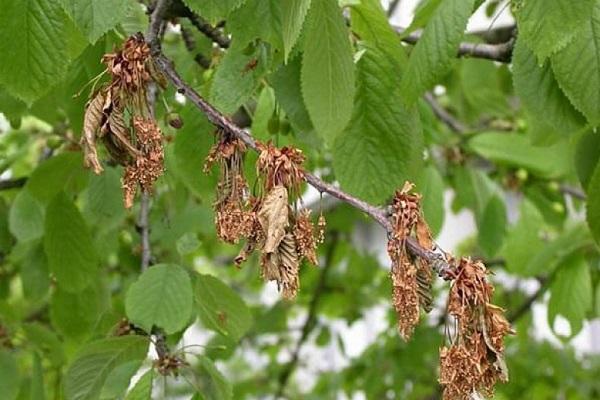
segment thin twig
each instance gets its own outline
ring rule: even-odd
[[[537,301],[545,292],[550,281],[550,279],[540,279],[540,287],[529,297],[514,311],[507,317],[508,321],[512,324],[516,323],[517,321],[529,312],[533,303]]]
[[[326,288],[327,277],[332,265],[332,261],[335,250],[339,241],[339,232],[331,232],[331,242],[324,260],[324,266],[321,271],[317,285],[314,291],[308,307],[308,313],[302,328],[301,335],[292,353],[292,357],[288,363],[283,369],[279,376],[279,386],[275,398],[283,397],[284,391],[291,376],[298,364],[300,352],[309,335],[313,331],[317,317],[317,311],[320,300]]]
[[[138,224],[138,228],[141,236],[142,248],[141,267],[142,271],[146,270],[151,264],[152,256],[151,246],[149,234],[150,234],[149,216],[150,208],[150,194],[142,191]],[[146,36],[146,40],[151,49],[160,51],[160,44],[162,35],[166,24],[165,17],[172,0],[157,0],[154,8],[150,16],[150,20],[148,30]],[[170,353],[166,342],[166,336],[163,330],[158,328],[153,328],[152,333],[155,337],[154,346],[160,360]],[[151,84],[148,89],[148,104],[152,117],[154,117],[157,92],[156,84]]]
[[[390,3],[390,4],[387,11],[387,15],[388,17],[392,17],[396,11],[399,5],[401,0],[392,0]]]
[[[504,43],[497,44],[473,43],[464,42],[460,44],[457,54],[461,57],[467,57],[480,58],[505,63],[509,63],[511,60],[514,43],[514,38],[511,38],[510,40]],[[409,44],[414,45],[422,38],[423,31],[416,31],[401,39],[402,41]],[[394,27],[397,33],[402,34],[405,28]]]
[[[464,124],[458,120],[443,107],[439,103],[435,97],[432,93],[427,92],[424,96],[425,101],[428,103],[436,117],[442,121],[446,125],[454,132],[462,134],[467,132],[468,128]]]
[[[587,200],[587,196],[586,195],[583,191],[582,189],[564,184],[560,186],[560,191],[564,194],[570,195],[572,197],[583,201]]]
[[[23,177],[21,178],[2,180],[0,180],[0,191],[3,190],[7,190],[16,188],[20,188],[24,186],[28,179],[27,177]]]
[[[139,218],[137,226],[141,239],[142,250],[141,259],[141,270],[144,271],[151,265],[152,254],[149,234],[150,234],[149,220],[150,200],[150,196],[147,192],[142,192],[141,197]]]
[[[222,48],[228,48],[231,42],[229,38],[223,35],[219,29],[214,27],[201,17],[194,13],[190,11],[187,17],[190,21],[199,31],[221,47]]]

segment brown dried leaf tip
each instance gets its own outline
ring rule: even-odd
[[[212,147],[205,161],[204,172],[208,174],[214,164],[218,164],[220,172],[217,188],[216,200],[214,204],[215,214],[215,223],[218,237],[228,243],[238,243],[241,238],[246,238],[252,235],[252,230],[255,223],[255,216],[250,207],[248,192],[248,186],[243,171],[243,159],[246,148],[242,141],[220,132],[219,142]]]
[[[427,312],[431,310],[432,299],[431,294],[432,275],[429,265],[422,260],[412,260],[406,249],[406,238],[414,236],[422,246],[429,248],[433,246],[429,229],[422,216],[420,208],[420,195],[411,193],[414,187],[412,183],[406,182],[401,190],[396,192],[391,206],[392,210],[391,220],[392,230],[388,244],[388,253],[392,261],[390,276],[392,284],[392,301],[398,317],[398,327],[401,337],[405,340],[409,339],[419,321],[421,308]]]
[[[98,174],[104,171],[98,158],[96,140],[101,137],[108,152],[115,162],[125,167],[123,183],[125,206],[131,208],[138,183],[144,192],[151,192],[153,184],[163,171],[163,159],[162,136],[155,120],[150,118],[151,114],[146,95],[148,82],[153,81],[162,82],[151,57],[149,47],[140,34],[130,37],[124,44],[123,49],[105,55],[102,60],[107,66],[106,71],[111,77],[111,82],[106,84],[96,91],[86,107],[84,118],[84,129],[81,140],[84,153],[84,165]]]
[[[492,398],[496,382],[508,382],[508,373],[504,359],[504,339],[506,335],[514,333],[504,315],[504,310],[490,303],[494,289],[487,279],[487,271],[483,263],[463,257],[456,266],[455,279],[450,290],[447,312],[455,318],[457,323],[455,335],[451,340],[450,346],[440,349],[440,383],[444,386],[443,399],[448,400],[468,400],[476,393]]]

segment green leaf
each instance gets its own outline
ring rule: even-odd
[[[569,45],[555,54],[552,58],[552,66],[559,84],[576,108],[581,111],[593,126],[600,124],[600,109],[598,105],[600,101],[600,2],[596,2],[593,11],[588,13],[588,18]]]
[[[57,281],[62,289],[71,292],[83,291],[96,277],[97,260],[92,237],[81,214],[71,200],[63,193],[59,193],[49,204],[46,213],[44,245],[50,271],[54,274]]]
[[[307,13],[311,3],[311,0],[287,0],[282,2],[281,1],[282,17],[282,29],[284,53],[284,60],[287,62],[289,56],[300,35],[304,22]]]
[[[265,141],[270,138],[270,134],[268,128],[269,121],[274,117],[279,118],[279,116],[275,115],[276,107],[275,95],[273,90],[270,86],[265,86],[262,91],[258,99],[254,115],[252,119],[252,126],[251,131],[253,136],[258,139]]]
[[[550,289],[551,294],[548,306],[548,317],[550,326],[553,327],[556,316],[561,315],[569,321],[571,329],[569,337],[573,337],[581,330],[587,311],[592,307],[593,297],[592,281],[588,265],[583,256],[578,254],[569,258],[558,268]]]
[[[300,133],[307,133],[313,131],[314,128],[302,97],[301,86],[301,75],[302,61],[301,56],[296,56],[285,65],[281,65],[274,73],[270,75],[269,81],[274,89],[276,98],[278,103],[285,112],[294,130]]]
[[[214,192],[213,188],[216,186],[216,174],[213,176],[208,176],[202,173],[205,156],[214,142],[214,138],[212,134],[214,128],[202,113],[200,113],[194,108],[188,106],[181,111],[181,116],[185,123],[183,127],[175,137],[173,153],[174,172],[190,191],[196,195],[202,197],[212,196]],[[172,161],[167,152],[167,162]]]
[[[152,387],[153,383],[154,375],[154,369],[149,369],[138,381],[132,389],[126,394],[125,400],[151,400]]]
[[[214,25],[227,17],[229,13],[245,1],[246,0],[184,0],[184,1],[192,11],[196,12],[204,18],[208,20]]]
[[[209,329],[213,330],[229,337],[232,341],[237,342],[248,330],[252,324],[252,318],[249,309],[239,295],[228,286],[218,279],[209,275],[198,274],[195,279],[195,298],[197,306],[197,312],[203,324]]]
[[[9,216],[9,227],[10,231],[19,241],[23,242],[39,238],[43,235],[44,229],[44,209],[41,203],[34,198],[27,189],[22,189],[17,195],[10,209]]]
[[[582,128],[585,124],[584,118],[572,105],[560,88],[557,82],[549,62],[539,65],[533,53],[522,40],[518,40],[513,55],[513,76],[515,91],[533,117],[548,124],[558,131],[563,137]]]
[[[566,46],[579,32],[582,26],[587,20],[593,9],[594,0],[581,0],[574,2],[570,0],[528,0],[523,2],[523,6],[517,16],[519,31],[519,37],[523,38],[534,52],[540,61],[542,61],[556,51]]]
[[[440,232],[444,222],[444,191],[445,187],[443,179],[438,170],[434,166],[430,165],[425,168],[422,173],[418,182],[417,189],[422,196],[422,208],[425,219],[434,237]]]
[[[124,363],[118,366],[109,373],[102,388],[100,398],[103,400],[122,399],[130,385],[131,380],[139,369],[141,364],[140,360],[135,360]]]
[[[65,396],[67,400],[95,400],[99,398],[100,392],[109,373],[118,366],[129,361],[141,361],[145,358],[148,347],[148,339],[140,336],[133,335],[99,340],[86,345],[76,356],[66,373],[65,380]]]
[[[546,244],[539,252],[535,253],[528,263],[524,265],[523,274],[530,276],[536,276],[543,273],[548,274],[552,273],[557,266],[574,253],[587,247],[591,247],[593,243],[589,230],[581,224],[578,224],[573,227],[564,231],[557,238]]]
[[[54,156],[40,164],[33,172],[25,187],[37,199],[42,202],[46,203],[56,196],[60,192],[64,189],[70,192],[78,192],[86,184],[89,177],[88,173],[83,167],[83,162],[82,153],[78,152],[69,152]]]
[[[30,395],[31,400],[45,400],[46,398],[44,388],[44,384],[43,367],[40,358],[38,354],[34,354],[33,359],[32,371],[31,376]]]
[[[0,54],[5,55],[0,65],[0,83],[12,94],[30,104],[47,92],[64,77],[69,61],[68,47],[69,39],[69,31],[66,23],[67,17],[57,0],[30,0],[24,1],[0,0],[0,27]]]
[[[99,293],[95,290],[95,285],[91,285],[82,291],[75,293],[71,293],[56,287],[50,299],[50,318],[54,327],[65,337],[75,339],[83,339],[91,332],[98,318],[100,309]]]
[[[33,301],[41,300],[47,293],[50,285],[50,281],[47,260],[42,243],[36,240],[35,243],[24,256],[20,263],[21,273],[21,278],[23,285],[23,291],[26,298]]]
[[[507,95],[502,91],[501,73],[501,69],[496,66],[487,60],[477,59],[463,59],[460,64],[460,82],[462,94],[476,116],[482,114],[494,116],[505,116],[509,115],[513,112],[509,106],[507,100]]]
[[[198,384],[197,386],[202,389],[202,394],[201,398],[205,400],[228,400],[233,398],[233,390],[232,386],[209,358],[205,356],[200,355],[197,357],[198,361],[196,380]]]
[[[481,247],[487,257],[494,257],[501,247],[505,236],[507,219],[506,214],[506,208],[504,203],[500,197],[495,195],[488,201],[478,225],[478,239]]]
[[[414,17],[411,23],[407,29],[401,33],[401,37],[405,37],[416,30],[422,28],[427,25],[430,20],[439,6],[443,0],[425,0],[418,3],[414,13]]]
[[[234,40],[238,45],[245,45],[258,39],[268,43],[278,49],[283,48],[282,37],[282,2],[279,0],[245,0],[239,9],[232,12],[227,24],[228,28],[231,32]],[[257,21],[254,23],[249,23],[249,21]]]
[[[588,225],[596,242],[600,244],[600,163],[598,163],[590,180],[588,187],[586,211],[587,211],[587,217],[586,217]]]
[[[129,6],[127,1],[119,0],[62,0],[64,8],[74,21],[79,29],[85,34],[91,43],[95,43],[104,33],[113,28],[124,20]]]
[[[109,167],[105,169],[101,175],[91,175],[89,185],[84,196],[84,213],[88,221],[100,225],[102,229],[108,229],[119,225],[126,213],[123,203],[121,185],[120,171],[116,168]]]
[[[265,46],[261,44],[252,47],[250,54],[235,40],[218,65],[212,85],[210,97],[214,105],[222,112],[228,114],[233,113],[250,98],[258,86],[267,69],[268,60]],[[254,62],[256,62],[256,67],[250,67]]]
[[[308,112],[317,132],[329,143],[333,143],[336,136],[342,131],[349,121],[352,114],[354,91],[354,67],[352,51],[345,22],[336,0],[313,0],[307,18],[305,28],[303,66],[301,71],[302,93]]]
[[[584,190],[587,190],[597,164],[600,160],[600,135],[596,132],[590,131],[583,134],[578,142],[574,159],[576,171],[579,179]]]
[[[162,264],[153,266],[144,272],[128,290],[126,298],[126,312],[129,319],[135,324],[140,326],[148,332],[155,326],[163,328],[167,334],[172,334],[186,327],[192,312],[193,295],[191,282],[187,272],[181,266],[170,264]]]
[[[468,145],[471,150],[480,155],[492,161],[525,168],[537,175],[546,178],[557,178],[566,175],[572,168],[571,164],[570,151],[568,151],[568,144],[563,141],[549,147],[536,147],[530,144],[526,136],[515,133],[481,133],[469,140]]]
[[[19,391],[20,377],[18,365],[13,355],[8,350],[0,350],[0,393],[2,393],[2,398],[8,400],[15,400]]]
[[[357,65],[357,89],[352,119],[343,134],[337,138],[333,151],[333,163],[336,176],[342,187],[357,196],[369,202],[384,202],[406,179],[414,179],[421,161],[423,140],[417,108],[403,106],[398,88],[398,84],[405,64],[405,57],[401,46],[386,20],[382,18],[383,12],[374,8],[374,3],[365,2],[359,7],[353,8],[353,30],[367,40],[361,44],[365,50]]]
[[[414,102],[426,91],[432,88],[450,69],[452,62],[455,58],[469,18],[472,12],[474,0],[444,0],[436,10],[411,54],[406,72],[401,83],[401,91],[405,99],[410,103]]]
[[[527,272],[526,267],[536,254],[542,250],[545,244],[541,237],[542,230],[544,226],[543,217],[537,209],[530,201],[526,199],[522,203],[520,207],[520,217],[516,225],[509,229],[502,252],[506,260],[506,268],[509,272],[523,276],[527,276]]]
[[[66,359],[61,341],[60,341],[55,332],[38,322],[31,323],[25,323],[22,327],[28,342],[32,347],[50,361],[53,366],[59,366],[65,363]]]

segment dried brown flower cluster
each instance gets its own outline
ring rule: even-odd
[[[305,158],[301,150],[291,147],[276,148],[270,141],[266,144],[259,143],[258,147],[260,151],[260,155],[257,162],[257,169],[258,175],[264,179],[263,186],[266,193],[276,186],[283,186],[292,192],[292,196],[299,196],[300,185],[304,179],[304,170],[301,168]]]
[[[318,263],[316,249],[318,239],[310,217],[309,210],[298,210],[296,205],[304,175],[302,165],[304,157],[301,151],[292,147],[277,148],[270,143],[266,144],[258,143],[258,147],[261,152],[257,162],[257,169],[260,185],[258,197],[247,198],[247,185],[242,173],[242,157],[245,147],[241,141],[221,134],[221,141],[211,149],[205,164],[205,172],[214,164],[218,163],[221,173],[217,191],[217,200],[215,204],[215,220],[219,237],[228,243],[237,243],[241,237],[247,241],[234,262],[239,266],[245,261],[254,250],[260,250],[261,274],[265,280],[276,281],[284,299],[293,299],[299,290],[299,269],[301,260],[305,258],[314,265]],[[319,233],[322,237],[325,223],[321,220]]]
[[[422,216],[420,208],[420,195],[411,193],[414,185],[407,181],[402,189],[396,192],[392,205],[392,230],[388,244],[388,253],[392,261],[390,276],[392,283],[392,301],[398,317],[398,326],[399,332],[403,339],[408,340],[419,322],[420,310],[430,311],[432,302],[431,291],[432,277],[431,268],[421,259],[413,260],[409,255],[406,249],[406,241],[408,237],[414,236],[423,247],[431,249],[432,243],[429,229]]]
[[[181,368],[190,365],[183,358],[175,354],[164,354],[157,359],[154,363],[154,367],[161,375],[166,376],[172,376],[177,377]]]
[[[494,385],[499,381],[505,383],[508,379],[508,373],[504,359],[504,339],[506,335],[514,333],[504,315],[504,310],[490,303],[494,289],[487,279],[487,271],[483,263],[463,257],[457,264],[454,281],[450,290],[447,312],[457,320],[456,331],[449,347],[443,347],[440,351],[440,382],[444,387],[444,400],[468,400],[476,392],[488,397],[493,396]]]
[[[246,150],[244,143],[240,140],[224,134],[220,134],[220,141],[214,145],[206,159],[203,172],[208,173],[214,164],[219,164],[220,172],[216,200],[214,204],[215,212],[215,223],[218,237],[228,243],[238,243],[240,239],[251,235],[255,217],[250,207],[247,183],[243,173],[243,156]]]
[[[138,184],[146,194],[152,191],[153,184],[163,172],[163,157],[162,136],[156,121],[152,118],[147,99],[147,85],[153,80],[162,84],[163,80],[156,71],[148,46],[141,35],[136,35],[129,38],[124,44],[123,49],[103,56],[103,61],[107,66],[106,71],[111,75],[111,82],[97,90],[87,105],[84,120],[84,130],[81,141],[84,152],[84,165],[93,169],[96,174],[102,173],[103,169],[98,158],[96,142],[98,138],[102,139],[109,154],[116,162],[125,167],[123,179],[124,198],[125,206],[131,208]]]

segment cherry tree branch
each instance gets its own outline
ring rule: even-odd
[[[457,55],[461,57],[469,57],[485,59],[505,63],[509,63],[512,57],[512,53],[514,46],[514,38],[510,38],[507,42],[498,44],[474,43],[463,42],[459,46]],[[416,31],[401,39],[407,44],[416,45],[422,36],[423,31]],[[404,28],[398,27],[394,27],[397,33],[401,34],[404,32]]]
[[[462,134],[467,132],[468,128],[460,121],[451,114],[440,104],[432,93],[428,92],[424,96],[425,100],[429,105],[436,117],[440,120],[454,132]]]
[[[257,142],[249,132],[239,127],[196,92],[191,86],[184,82],[175,69],[172,61],[161,53],[159,35],[157,30],[148,35],[153,57],[157,67],[176,89],[178,93],[183,95],[203,113],[211,123],[225,132],[240,139],[251,149],[258,151]],[[370,204],[347,193],[332,184],[323,181],[308,171],[305,175],[306,182],[322,193],[326,193],[342,201],[367,214],[383,227],[390,234],[392,229],[387,210]],[[407,238],[406,247],[413,256],[422,258],[432,264],[437,273],[441,273],[450,268],[442,252],[434,252],[419,245],[415,239]],[[152,14],[150,28],[160,30],[161,24],[156,22],[157,19],[162,21],[167,8],[163,5],[171,0],[158,0],[155,10]]]

